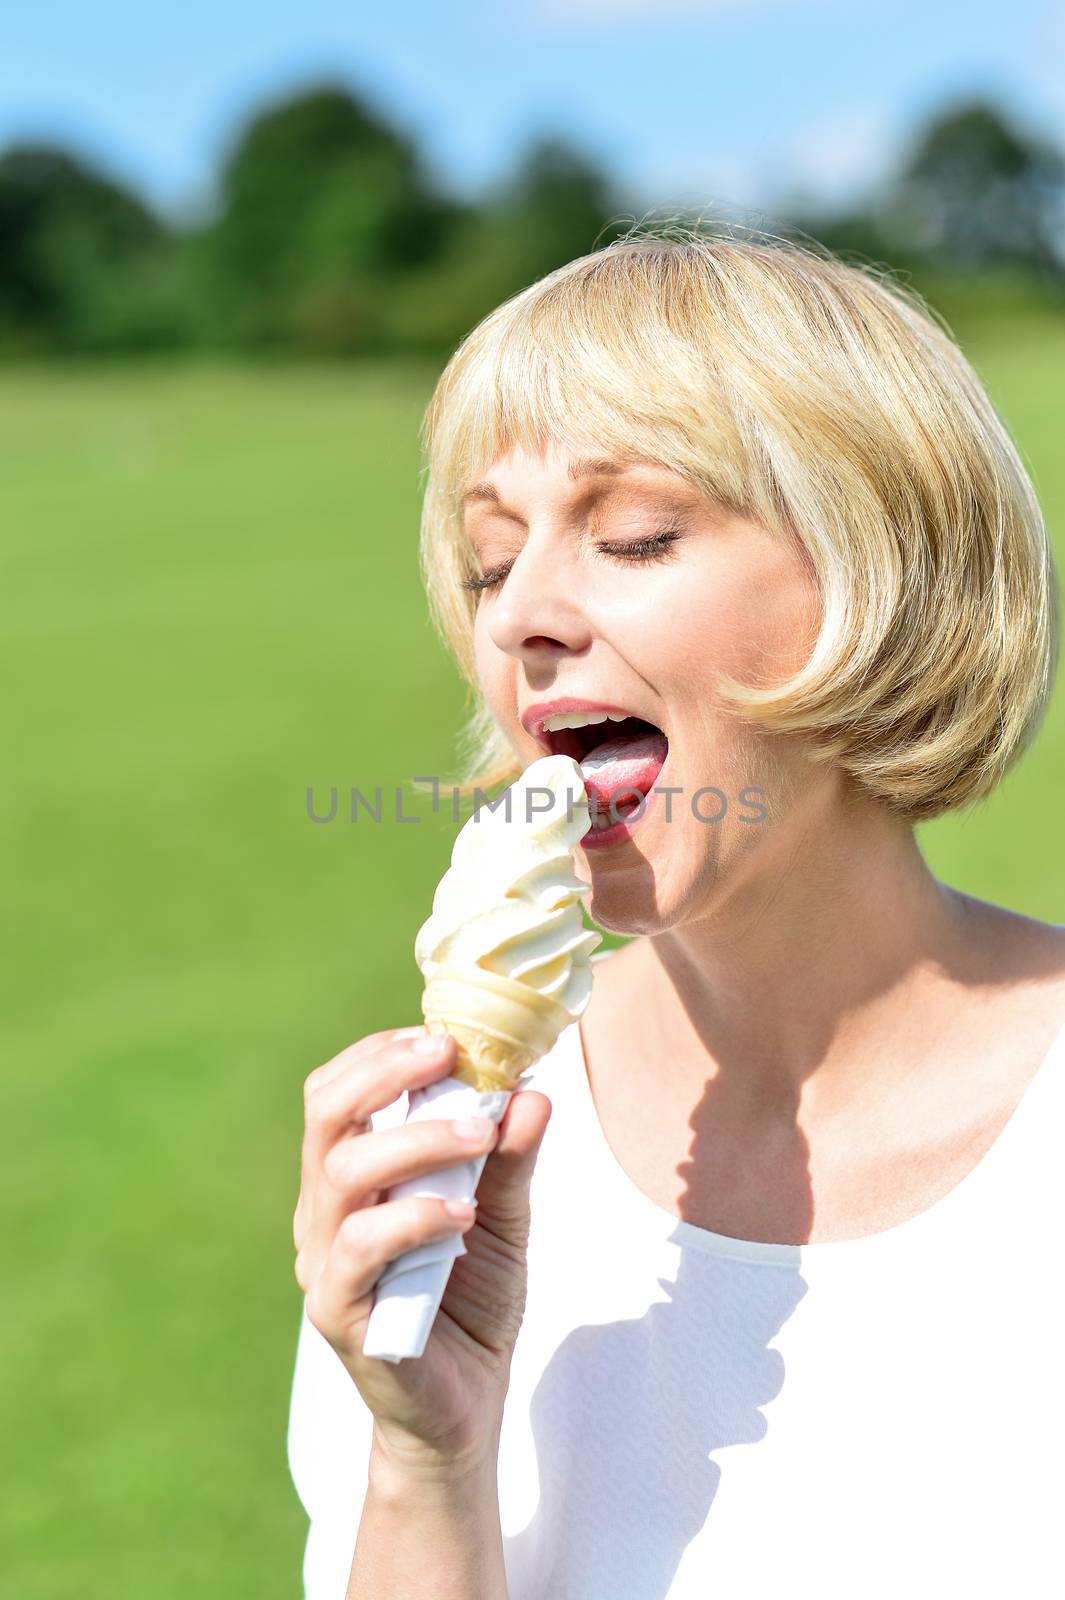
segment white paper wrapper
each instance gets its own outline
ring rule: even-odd
[[[409,1251],[388,1264],[378,1281],[363,1346],[363,1354],[393,1362],[423,1354],[455,1258],[467,1252],[462,1234],[457,1232]],[[411,1093],[405,1122],[437,1118],[483,1116],[497,1123],[503,1118],[512,1091],[481,1091],[450,1076]],[[413,1196],[472,1201],[488,1154],[487,1150],[467,1161],[398,1184],[388,1191],[388,1200]]]

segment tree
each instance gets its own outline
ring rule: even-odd
[[[481,203],[458,210],[444,247],[431,263],[397,282],[387,302],[387,329],[396,345],[441,355],[451,350],[477,322],[505,300],[560,265],[591,252],[622,233],[628,224],[617,220],[617,205],[608,179],[576,149],[560,139],[544,138],[534,141],[499,185]]]
[[[51,146],[24,144],[9,148],[0,158],[0,337],[6,345],[47,349],[98,347],[132,335],[137,320],[128,291],[155,272],[166,244],[165,229],[138,199],[76,158]]]
[[[222,168],[220,212],[213,230],[213,251],[223,319],[237,338],[266,343],[295,339],[311,346],[358,348],[374,345],[380,333],[381,300],[394,276],[427,261],[438,250],[452,220],[453,207],[428,183],[413,145],[366,108],[346,88],[322,86],[272,108],[255,118],[240,136]]]
[[[612,241],[623,233],[630,223],[617,219],[617,198],[609,177],[570,143],[557,137],[544,136],[532,141],[499,195],[488,201],[486,211],[499,233],[507,237],[523,283],[530,283],[557,267]]]
[[[926,128],[879,209],[880,229],[886,238],[946,265],[977,270],[1001,263],[1019,264],[1048,273],[1065,272],[1065,159],[1051,144],[1018,131],[994,106],[977,101],[944,113]]]

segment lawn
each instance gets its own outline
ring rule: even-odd
[[[449,853],[453,825],[422,805],[412,826],[344,821],[349,788],[392,790],[411,775],[448,771],[463,701],[459,683],[428,628],[417,572],[418,426],[434,373],[420,366],[295,369],[149,365],[0,372],[0,516],[7,552],[9,737],[18,776],[7,806],[15,882],[2,1171],[7,1259],[0,1361],[8,1378],[2,1591],[23,1600],[290,1600],[298,1591],[305,1521],[286,1472],[284,1427],[301,1300],[290,1267],[303,1077],[312,1067],[371,1029],[418,1020],[411,940]],[[1058,817],[1065,770],[1065,708],[1060,691],[1038,745],[990,801],[965,818],[945,818],[920,831],[929,860],[948,882],[1041,918],[1065,919],[1065,870]],[[1023,448],[1058,542],[1065,519],[1065,460],[1058,449],[1065,366],[1065,324],[1033,322],[1000,328],[969,350]],[[306,789],[339,787],[340,815],[328,826],[307,820]]]

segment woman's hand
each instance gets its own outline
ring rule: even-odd
[[[533,1090],[514,1094],[499,1126],[484,1118],[484,1138],[464,1140],[449,1120],[435,1119],[373,1132],[369,1118],[404,1093],[448,1076],[456,1058],[453,1038],[404,1027],[366,1036],[311,1073],[306,1081],[301,1186],[294,1217],[295,1276],[306,1297],[307,1316],[338,1352],[375,1419],[375,1445],[406,1465],[467,1467],[495,1453],[513,1346],[524,1313],[530,1178],[551,1110],[547,1097]],[[388,1262],[417,1245],[456,1231],[465,1233],[466,1253],[454,1261],[441,1306],[422,1357],[394,1363],[361,1355],[376,1282]],[[475,1220],[449,1216],[443,1202],[431,1198],[383,1199],[391,1185],[474,1157],[490,1149],[478,1188]]]

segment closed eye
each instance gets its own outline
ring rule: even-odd
[[[673,545],[681,538],[680,532],[674,529],[666,529],[642,539],[596,543],[595,551],[626,561],[651,561],[661,559],[668,559]],[[482,591],[497,587],[503,583],[513,565],[513,559],[500,564],[477,577],[462,580],[462,588],[473,591]]]
[[[667,554],[680,537],[679,531],[671,530],[664,530],[659,533],[642,539],[616,542],[601,542],[595,546],[596,550],[628,560],[644,560],[653,559]]]

